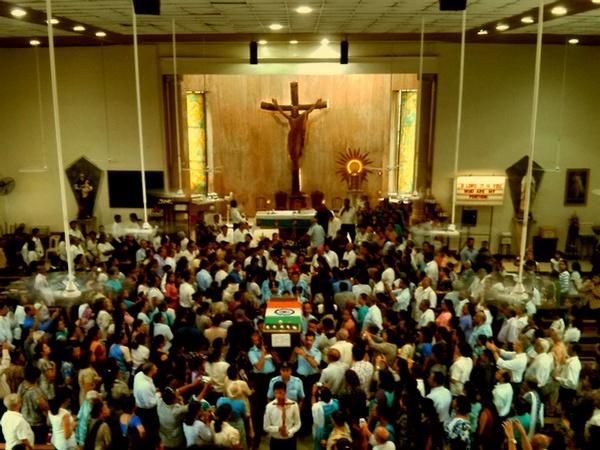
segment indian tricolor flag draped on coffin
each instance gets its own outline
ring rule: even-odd
[[[265,319],[265,331],[270,332],[301,332],[301,303],[293,298],[275,298],[268,301]]]

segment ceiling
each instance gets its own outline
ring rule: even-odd
[[[155,41],[168,40],[171,32],[171,20],[175,19],[177,33],[183,35],[238,35],[262,37],[312,35],[316,38],[349,34],[399,34],[417,36],[424,17],[426,33],[457,36],[461,26],[461,12],[440,12],[437,0],[162,0],[161,16],[138,16],[138,33],[147,37],[153,36]],[[132,34],[131,0],[52,0],[53,16],[70,20],[54,28],[63,45],[71,39],[74,45],[83,34],[99,44],[101,41],[93,36],[93,29],[102,29],[110,34],[104,40],[110,43],[121,43]],[[537,7],[539,0],[468,0],[467,27],[472,33],[485,26],[489,26]],[[549,0],[545,3],[582,4],[591,10],[558,18],[552,17],[545,25],[545,32],[558,35],[598,36],[600,28],[600,4],[593,4],[591,0],[565,0],[558,2]],[[23,39],[46,36],[46,27],[44,23],[35,24],[23,19],[0,17],[0,46]],[[45,0],[4,0],[0,3],[10,4],[45,12]],[[508,31],[503,36],[535,34],[536,25],[522,26]],[[71,32],[71,23],[83,23],[88,28],[85,33]],[[311,14],[298,14],[295,10],[300,4],[314,8]],[[274,32],[267,27],[274,22],[283,25],[282,31]]]

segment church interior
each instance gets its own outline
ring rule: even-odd
[[[398,242],[413,242],[417,253],[427,240],[444,249],[458,268],[470,240],[498,258],[519,286],[527,288],[527,260],[535,260],[544,277],[558,276],[558,260],[578,263],[588,277],[600,270],[600,88],[600,0],[0,0],[0,250],[0,302],[23,289],[24,279],[37,273],[22,262],[29,238],[14,240],[37,231],[48,254],[40,258],[47,270],[67,272],[65,296],[88,289],[70,284],[75,278],[70,221],[86,233],[93,231],[114,239],[115,217],[132,215],[137,241],[159,239],[200,240],[199,224],[225,234],[219,243],[230,241],[242,218],[254,243],[273,236],[310,241],[307,260],[318,251],[310,231],[315,211],[326,209],[338,223],[347,198],[354,209],[385,215],[388,207],[402,216]],[[597,308],[583,317],[585,358],[598,361]],[[271,434],[273,448],[289,434]],[[66,236],[67,242],[62,265],[59,244]],[[372,448],[390,449],[378,441]]]

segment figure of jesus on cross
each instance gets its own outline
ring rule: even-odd
[[[301,189],[300,184],[300,161],[305,142],[308,115],[316,109],[320,109],[327,108],[327,102],[319,98],[314,104],[299,104],[298,93],[298,82],[290,82],[291,94],[291,105],[279,105],[276,99],[272,99],[272,103],[265,102],[261,102],[261,109],[278,112],[287,120],[289,125],[288,140],[288,150],[292,163],[292,194],[300,193]],[[290,111],[289,115],[284,111]]]

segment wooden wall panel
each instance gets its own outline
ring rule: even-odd
[[[260,110],[260,102],[276,98],[280,104],[288,104],[290,100],[290,81],[298,81],[300,103],[311,103],[320,98],[330,101],[327,109],[312,112],[309,119],[307,139],[302,161],[302,190],[308,194],[315,190],[322,190],[328,199],[346,196],[347,189],[335,173],[337,155],[349,147],[368,151],[374,167],[384,168],[387,164],[392,89],[416,87],[416,77],[412,75],[377,74],[377,75],[191,75],[183,77],[182,90],[206,90],[208,107],[212,118],[212,144],[214,159],[214,189],[221,194],[232,192],[249,215],[254,214],[256,196],[264,196],[273,200],[273,194],[279,190],[290,191],[291,185],[290,161],[287,152],[287,122],[277,114]],[[387,189],[387,171],[371,174],[364,188],[373,199]]]

